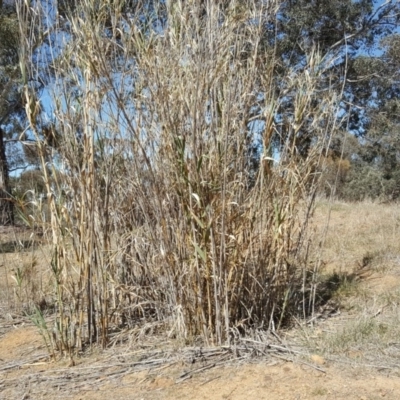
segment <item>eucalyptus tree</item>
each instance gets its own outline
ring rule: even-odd
[[[10,136],[10,132],[17,122],[15,118],[23,109],[20,91],[20,72],[18,64],[19,56],[19,29],[16,14],[12,7],[1,3],[0,12],[0,224],[5,225],[14,223],[13,203],[10,195],[9,174],[9,159],[10,153],[6,147],[7,140]]]
[[[304,68],[307,62],[307,54],[315,45],[324,56],[327,62],[332,61],[329,68],[325,73],[326,80],[321,80],[319,91],[336,89],[342,95],[341,106],[344,118],[342,128],[350,128],[353,132],[362,133],[368,123],[368,105],[373,98],[373,91],[365,91],[365,83],[368,78],[360,79],[359,70],[360,61],[365,55],[372,54],[378,50],[382,39],[389,36],[399,27],[400,15],[400,2],[393,0],[384,1],[380,0],[291,0],[282,2],[276,20],[266,27],[265,37],[266,43],[276,45],[276,55],[280,61],[276,69],[276,76],[278,80],[291,68],[298,70]],[[313,139],[306,123],[299,131],[297,141],[300,153],[306,154]],[[281,105],[282,116],[281,125],[289,118],[293,118],[293,99],[296,93],[288,93],[286,97],[287,101]],[[285,92],[286,88],[281,85],[277,85],[278,90]],[[284,140],[278,129],[277,141]],[[377,91],[383,95],[383,87]],[[375,58],[369,58],[372,64]]]
[[[352,66],[357,83],[356,95],[360,100],[363,112],[362,128],[361,132],[357,132],[360,140],[350,156],[352,168],[344,194],[348,199],[360,200],[366,197],[382,197],[386,199],[398,199],[400,195],[400,81],[400,34],[394,34],[381,40],[380,47],[381,53],[376,55],[364,55],[359,57]]]
[[[26,89],[36,93],[36,98],[40,98],[41,91],[44,86],[45,68],[35,69],[40,74],[31,74],[32,66],[26,63],[25,47],[22,42],[26,39],[30,41],[29,45],[32,51],[41,50],[46,40],[46,33],[44,33],[43,26],[35,26],[30,19],[31,2],[20,2],[13,0],[3,0],[0,5],[0,193],[0,224],[14,224],[14,200],[11,194],[13,189],[10,184],[9,174],[13,173],[17,175],[26,168],[38,165],[37,142],[30,133],[27,124],[27,100],[24,94]],[[25,22],[29,27],[29,34],[26,38],[21,33]],[[42,136],[50,132],[45,123],[41,123]],[[36,64],[40,57],[36,57]]]

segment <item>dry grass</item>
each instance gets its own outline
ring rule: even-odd
[[[334,294],[340,305],[340,315],[322,322],[318,322],[311,328],[304,331],[307,344],[311,351],[321,353],[329,359],[336,361],[381,367],[398,371],[400,366],[398,359],[400,352],[398,341],[400,330],[400,243],[398,239],[400,235],[400,210],[397,204],[382,204],[367,202],[353,204],[336,202],[330,204],[321,200],[317,207],[315,224],[317,231],[323,227],[329,215],[330,225],[321,253],[326,262],[324,276],[320,280],[332,279],[335,273],[342,278]]]
[[[48,267],[49,263],[48,250],[45,243],[42,238],[33,231],[22,227],[0,227],[0,306],[3,310],[4,315],[11,313],[11,315],[29,313],[36,307],[42,308],[50,305],[45,302],[51,300],[51,287],[52,281],[49,275]]]
[[[347,272],[353,268],[363,268],[368,267],[389,269],[398,265],[400,250],[399,236],[400,230],[400,210],[398,206],[391,204],[382,204],[370,202],[354,203],[356,204],[336,202],[331,205],[327,202],[321,201],[318,206],[316,217],[318,229],[324,228],[329,218],[329,231],[323,246],[323,258],[331,270]]]

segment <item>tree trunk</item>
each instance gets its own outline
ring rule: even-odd
[[[8,168],[5,149],[4,136],[4,132],[0,127],[0,225],[14,225],[14,211],[13,202],[12,198],[10,194],[9,179]]]

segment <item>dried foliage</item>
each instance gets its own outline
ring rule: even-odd
[[[308,239],[306,234],[318,176],[316,172],[323,149],[327,147],[335,122],[337,96],[328,89],[315,93],[320,81],[327,78],[325,68],[330,62],[316,51],[308,55],[308,65],[298,71],[293,70],[278,83],[273,78],[277,64],[273,49],[260,41],[267,22],[276,18],[279,2],[232,1],[223,7],[214,2],[176,1],[163,10],[136,7],[135,15],[123,13],[123,4],[115,1],[82,0],[59,29],[69,30],[61,51],[55,52],[50,73],[54,74],[53,101],[57,142],[49,145],[39,127],[36,98],[26,87],[27,111],[31,128],[36,136],[49,196],[54,256],[51,267],[56,281],[58,317],[56,342],[59,349],[67,351],[95,341],[107,345],[111,329],[126,327],[146,331],[152,327],[163,327],[170,336],[192,341],[199,336],[208,344],[228,343],[233,334],[250,328],[276,328],[294,311],[309,312],[313,306],[306,267]],[[297,147],[298,132],[305,124],[314,136],[308,154],[300,154]],[[276,126],[282,119],[277,110],[287,96],[293,96],[293,113],[278,130]],[[52,166],[62,170],[55,185],[48,175],[49,147],[55,156]],[[27,64],[30,44],[25,28]],[[286,88],[281,97],[276,96],[278,86]],[[162,26],[161,12],[167,17]]]

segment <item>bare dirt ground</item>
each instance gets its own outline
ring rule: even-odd
[[[51,360],[36,327],[18,309],[18,302],[27,303],[29,291],[33,289],[40,296],[47,284],[45,277],[45,257],[41,257],[29,248],[16,258],[14,250],[2,246],[0,269],[0,399],[185,399],[370,399],[400,399],[400,206],[393,205],[362,204],[358,205],[334,204],[329,214],[327,205],[322,203],[317,210],[316,231],[321,233],[329,215],[331,228],[324,242],[321,257],[327,274],[335,273],[344,277],[335,299],[341,304],[330,314],[319,313],[315,320],[299,324],[289,331],[279,333],[282,342],[271,340],[271,347],[255,346],[256,342],[249,342],[249,348],[244,348],[242,343],[236,348],[201,349],[183,347],[175,343],[149,338],[140,343],[126,342],[104,351],[95,348],[78,357]],[[41,279],[24,281],[19,287],[15,279],[18,269]],[[10,233],[0,232],[0,243],[11,242]]]
[[[321,371],[300,362],[284,362],[272,357],[259,358],[249,362],[231,361],[224,365],[216,365],[199,361],[199,365],[186,363],[183,359],[179,362],[165,362],[162,366],[152,368],[143,364],[141,368],[135,359],[135,351],[125,353],[120,349],[108,350],[104,353],[91,354],[81,358],[72,366],[68,360],[49,362],[36,328],[23,325],[15,327],[1,337],[0,344],[1,374],[0,383],[0,398],[7,399],[113,399],[270,399],[398,399],[400,395],[400,381],[397,376],[373,369],[357,366],[335,364],[315,356],[311,358],[310,364],[319,367]],[[204,367],[208,369],[197,372]]]
[[[92,354],[78,359],[73,367],[68,360],[49,362],[40,337],[35,328],[23,325],[14,328],[1,337],[0,344],[1,373],[0,384],[0,399],[109,399],[239,399],[358,399],[398,399],[400,395],[400,381],[398,377],[376,369],[333,363],[317,357],[312,357],[310,364],[319,367],[321,371],[300,362],[284,362],[272,357],[259,358],[249,362],[231,361],[226,364],[213,367],[213,363],[188,364],[184,362],[167,362],[161,366],[152,368],[144,365],[142,371],[135,362],[135,351],[124,353],[121,349],[109,350],[102,354]],[[208,369],[197,372],[204,367]]]

